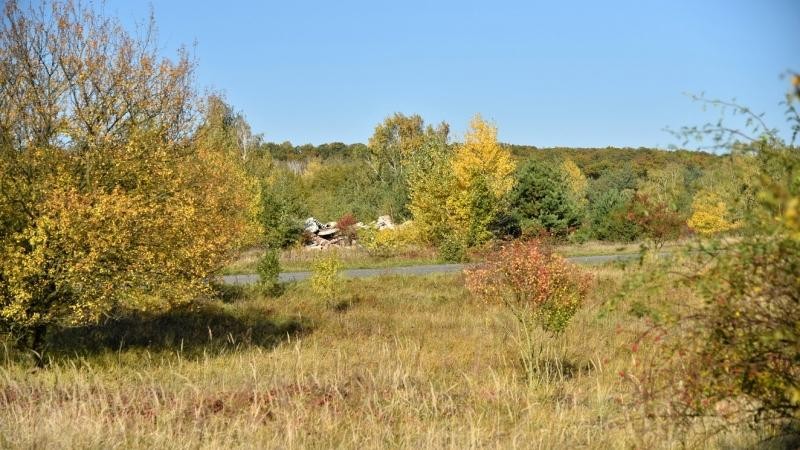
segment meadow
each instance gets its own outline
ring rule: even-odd
[[[444,121],[395,111],[398,102],[378,103],[353,116],[337,108],[302,108],[299,115],[271,101],[261,103],[299,121],[293,125],[260,122],[268,137],[318,128],[306,113],[318,109],[335,114],[338,134],[385,107],[388,115],[371,129],[361,127],[360,142],[307,144],[269,142],[221,92],[207,85],[193,46],[166,49],[152,13],[140,23],[99,2],[7,0],[0,23],[0,448],[427,448],[800,449],[800,152],[799,73],[786,71],[790,90],[779,98],[787,120],[783,129],[768,124],[765,115],[737,102],[694,96],[702,107],[719,111],[720,119],[672,130],[682,149],[537,147],[506,142],[519,122],[535,131],[536,119],[511,119],[468,92]],[[341,269],[392,267],[446,262],[464,273],[341,279]],[[322,107],[327,89],[298,73],[292,58],[279,58],[294,77],[303,84],[285,92],[311,92]],[[589,111],[587,123],[570,113],[556,129],[583,130],[598,123],[592,112],[611,108],[581,100],[578,111]],[[253,274],[254,286],[220,285],[226,274]],[[280,272],[311,270],[310,280],[281,284]],[[447,64],[447,93],[468,72]],[[259,84],[234,98],[269,92],[271,79],[257,76]],[[640,94],[643,118],[663,104]],[[547,138],[535,132],[532,143],[573,139],[560,133]],[[380,52],[405,67],[406,53]],[[626,255],[613,264],[599,265],[608,259],[579,256]],[[475,52],[473,27],[458,26],[470,33],[467,56]],[[332,252],[304,248],[355,243]],[[467,119],[466,104],[488,109]],[[508,129],[488,118],[507,117]],[[371,70],[342,71],[371,77]],[[617,130],[620,141],[636,141]]]
[[[679,448],[695,445],[712,448],[742,448],[758,442],[758,436],[742,430],[706,437],[699,428],[690,433],[665,421],[645,416],[635,399],[636,384],[624,376],[636,357],[630,348],[639,332],[647,327],[648,315],[665,301],[627,291],[624,280],[639,270],[636,265],[592,267],[594,278],[588,301],[561,337],[538,334],[540,368],[529,374],[522,369],[515,322],[504,308],[478,301],[464,289],[463,274],[347,280],[341,294],[331,302],[316,300],[307,283],[291,284],[279,298],[264,297],[252,289],[231,290],[223,300],[210,299],[160,315],[142,315],[88,327],[59,329],[49,335],[48,368],[34,371],[28,356],[3,345],[0,369],[0,446],[21,448],[644,448]],[[691,294],[673,289],[672,300]]]

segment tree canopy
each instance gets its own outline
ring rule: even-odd
[[[12,1],[5,4],[0,32],[0,218],[0,321],[30,332],[35,345],[49,324],[83,324],[124,311],[162,309],[188,301],[208,291],[208,279],[254,231],[251,218],[256,213],[254,186],[232,154],[233,150],[215,131],[222,126],[196,94],[192,83],[194,66],[186,51],[180,50],[175,60],[159,57],[152,27],[142,40],[129,35],[119,23],[72,2],[57,2],[23,7]]]

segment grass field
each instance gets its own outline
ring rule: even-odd
[[[521,368],[519,347],[514,342],[515,323],[504,309],[474,300],[464,288],[462,274],[407,278],[389,277],[346,281],[345,293],[331,305],[315,300],[306,284],[292,284],[280,298],[265,298],[247,290],[227,302],[208,301],[164,315],[138,317],[88,328],[62,330],[50,334],[50,367],[34,371],[28,358],[3,346],[0,374],[0,447],[53,448],[534,448],[679,448],[691,438],[663,421],[644,421],[631,403],[634,386],[619,375],[631,365],[630,341],[644,322],[629,306],[648,299],[620,298],[610,310],[606,300],[616,298],[627,270],[610,267],[592,268],[596,278],[589,301],[559,341],[539,334],[545,369],[528,377]],[[752,443],[753,435],[718,435],[703,445],[719,448],[738,448]],[[564,363],[557,367],[546,362],[555,360]]]

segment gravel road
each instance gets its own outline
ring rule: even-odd
[[[420,265],[400,267],[355,269],[347,269],[342,271],[343,276],[349,278],[359,278],[389,275],[420,275],[459,272],[467,266],[463,264],[434,264],[432,265]],[[611,261],[629,260],[638,258],[639,254],[614,254],[610,255],[574,256],[565,258],[572,262],[585,265],[600,264]],[[252,284],[258,281],[258,274],[242,274],[240,275],[226,275],[221,277],[223,283],[231,285],[243,285]],[[279,275],[279,282],[288,282],[305,280],[311,276],[311,271],[301,271],[297,272],[284,272]]]

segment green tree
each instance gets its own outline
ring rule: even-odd
[[[261,184],[261,221],[265,234],[265,243],[269,248],[278,249],[287,247],[298,241],[302,232],[302,221],[308,214],[305,200],[305,193],[302,182],[299,176],[285,169],[276,168]]]
[[[628,242],[635,240],[640,234],[641,230],[637,224],[629,220],[627,216],[632,207],[633,192],[628,190],[622,191],[611,189],[593,195],[588,213],[588,218],[592,234],[596,239],[609,241]]]
[[[632,166],[626,164],[616,169],[610,170],[604,173],[597,179],[591,182],[588,196],[589,202],[587,217],[593,237],[600,240],[619,241],[623,242],[635,240],[639,236],[640,230],[638,226],[627,219],[627,214],[631,209],[631,204],[638,181],[636,173]]]
[[[519,222],[523,232],[533,233],[537,230],[546,231],[554,236],[563,237],[580,225],[581,218],[580,209],[576,203],[574,195],[560,168],[546,163],[531,162],[521,169],[517,184],[510,194],[512,213]]]
[[[396,219],[406,217],[408,212],[406,206],[409,199],[407,180],[407,168],[409,160],[415,152],[419,150],[430,136],[437,135],[446,141],[449,131],[449,127],[443,123],[437,127],[425,126],[423,119],[418,115],[406,116],[396,112],[376,127],[373,135],[369,141],[369,162],[377,182],[386,193],[390,200],[386,206],[389,214],[393,215]]]

